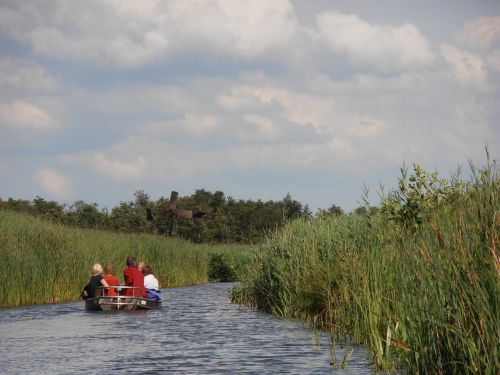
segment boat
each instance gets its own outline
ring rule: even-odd
[[[134,289],[138,291],[134,291],[130,294],[141,294],[141,288],[125,286],[113,287],[103,287],[98,288],[96,297],[85,299],[85,309],[88,311],[113,311],[124,310],[128,311],[139,310],[157,310],[161,309],[162,303],[162,299],[152,299],[134,296],[135,295],[125,295],[127,290]],[[113,288],[117,291],[117,295],[113,296],[108,296],[107,289],[111,288]]]

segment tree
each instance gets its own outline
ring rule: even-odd
[[[110,224],[113,229],[121,231],[130,232],[147,232],[148,224],[146,218],[145,210],[143,211],[137,208],[134,202],[121,202],[119,206],[112,209],[110,217]]]
[[[10,209],[11,210],[19,212],[31,212],[31,202],[28,200],[15,200],[9,197],[7,201],[2,201],[0,198],[0,208]]]
[[[142,190],[137,190],[134,192],[135,200],[134,205],[138,208],[146,209],[150,204],[150,198],[148,194],[143,190],[141,189]]]
[[[98,210],[98,205],[95,203],[91,204],[87,203],[82,200],[79,200],[74,202],[67,213],[67,217],[65,221],[69,224],[77,225],[77,226],[89,228],[96,228],[105,229],[107,225],[107,214]]]
[[[61,222],[63,218],[64,214],[64,206],[54,201],[47,201],[43,198],[38,196],[33,200],[32,209],[35,214],[43,217],[57,222]]]
[[[303,209],[303,213],[302,216],[307,220],[311,220],[313,218],[313,214],[308,204],[306,204]]]
[[[325,210],[319,209],[317,215],[319,217],[325,217],[329,216],[334,217],[340,216],[344,214],[344,212],[341,207],[338,206],[334,204],[332,204],[329,208]]]
[[[362,207],[357,207],[353,212],[354,214],[366,216],[370,216],[375,214],[379,212],[380,209],[378,207],[372,206],[360,206]]]
[[[302,216],[302,204],[291,197],[290,193],[287,193],[285,197],[284,197],[282,201],[283,207],[283,214],[285,218],[285,219],[290,220],[296,219]]]

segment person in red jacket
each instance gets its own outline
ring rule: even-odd
[[[129,286],[139,288],[137,289],[125,289],[125,295],[137,297],[147,298],[147,293],[144,287],[144,274],[138,270],[136,261],[134,257],[130,256],[126,259],[127,268],[123,272],[125,286]]]
[[[104,272],[105,274],[104,279],[110,287],[111,286],[118,286],[121,284],[116,276],[114,276],[115,271],[115,267],[113,264],[109,263],[107,264],[106,264],[104,268]],[[115,288],[108,288],[107,291],[107,295],[110,296],[115,296],[117,295],[116,290]]]

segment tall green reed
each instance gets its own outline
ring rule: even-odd
[[[289,223],[282,232],[275,233],[256,255],[251,270],[242,278],[244,285],[239,294],[261,309],[283,316],[301,317],[330,330],[333,337],[341,336],[370,348],[377,367],[384,369],[406,369],[409,373],[498,374],[500,361],[499,346],[500,329],[499,318],[500,282],[499,242],[500,222],[499,178],[495,174],[481,171],[467,189],[450,204],[436,206],[424,216],[418,226],[400,225],[381,214],[369,216],[349,215],[310,222],[301,220]]]

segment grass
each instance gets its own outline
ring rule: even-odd
[[[398,370],[419,374],[498,374],[500,370],[500,256],[499,252],[500,228],[500,182],[498,177],[489,175],[473,182],[467,192],[452,204],[439,207],[428,214],[425,221],[416,229],[407,229],[387,219],[381,214],[369,216],[347,215],[313,221],[301,220],[289,223],[282,232],[276,232],[255,256],[243,279],[243,288],[233,291],[234,298],[283,317],[300,317],[331,331],[333,339],[347,340],[367,346],[372,353],[376,367],[387,371]]]
[[[234,245],[198,245],[182,240],[149,235],[122,234],[93,230],[71,228],[47,222],[38,218],[5,210],[0,210],[0,258],[3,262],[0,277],[0,306],[17,306],[38,303],[50,303],[75,300],[79,297],[81,290],[88,280],[93,263],[114,263],[117,269],[117,275],[122,282],[122,271],[127,256],[131,255],[151,265],[162,287],[167,287],[205,283],[209,281],[208,272],[209,260],[216,254],[222,254],[238,268],[252,250],[250,246]]]

